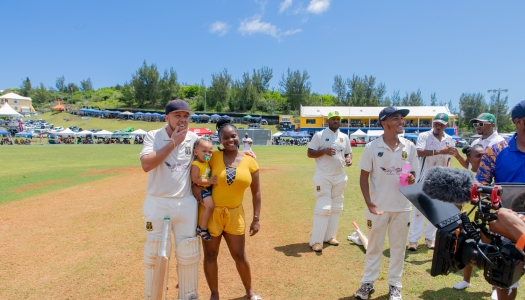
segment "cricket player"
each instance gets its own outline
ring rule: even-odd
[[[412,142],[398,135],[404,132],[404,117],[409,114],[409,109],[397,109],[393,107],[386,107],[379,113],[379,122],[385,132],[382,136],[366,145],[358,166],[361,170],[360,181],[360,187],[367,207],[365,214],[367,221],[369,243],[366,254],[364,275],[361,281],[361,286],[355,293],[356,299],[369,299],[374,290],[374,281],[378,278],[387,229],[390,248],[390,263],[388,273],[388,277],[390,300],[401,300],[401,281],[404,263],[405,248],[409,227],[410,213],[412,206],[408,200],[399,192],[401,169],[405,163],[410,162],[411,172],[406,180],[409,185],[415,183],[415,173],[419,166],[416,147]]]
[[[315,158],[316,166],[315,174],[313,178],[314,188],[314,193],[317,199],[316,205],[314,211],[314,218],[311,236],[309,244],[314,252],[322,252],[324,241],[336,247],[339,243],[336,238],[340,216],[343,207],[344,193],[347,177],[343,167],[352,165],[352,152],[348,136],[339,131],[341,117],[337,111],[333,111],[328,114],[328,128],[316,133],[313,137],[308,148],[307,154],[309,158]]]
[[[183,300],[198,299],[197,276],[200,257],[200,245],[196,233],[198,204],[191,191],[190,166],[193,159],[193,146],[198,137],[192,132],[188,131],[189,116],[193,114],[188,104],[182,100],[172,100],[165,106],[165,119],[167,124],[160,129],[148,132],[144,139],[143,148],[140,154],[140,159],[143,170],[148,173],[146,196],[143,206],[144,224],[146,235],[146,241],[144,247],[145,281],[145,300],[150,299],[156,257],[160,248],[164,217],[170,217],[170,228],[175,240],[179,293],[178,298]],[[170,240],[166,249],[169,258],[172,244]]]
[[[438,113],[434,118],[432,124],[432,130],[419,134],[416,147],[420,166],[418,173],[418,182],[422,182],[428,169],[437,166],[450,167],[452,158],[454,154],[455,143],[452,137],[444,132],[449,123],[449,116],[445,113]],[[418,209],[414,208],[412,212],[412,218],[410,230],[408,250],[417,251],[418,242],[425,228],[425,223],[426,219]],[[434,249],[436,227],[429,222],[427,222],[425,234],[425,245],[430,249]]]

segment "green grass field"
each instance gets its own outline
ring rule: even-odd
[[[314,171],[314,161],[306,156],[307,147],[287,146],[254,146],[261,169],[262,201],[262,225],[267,238],[258,241],[258,246],[276,257],[273,264],[262,267],[268,276],[256,276],[256,281],[265,299],[352,299],[362,274],[364,265],[364,249],[347,241],[345,237],[354,231],[351,222],[356,221],[365,229],[364,212],[366,208],[359,188],[359,171],[357,167],[363,148],[354,148],[354,166],[347,168],[348,182],[345,194],[345,199],[338,236],[342,244],[338,247],[326,247],[321,257],[313,255],[307,244],[315,205],[311,181]],[[128,168],[138,168],[141,146],[129,145],[34,145],[30,146],[0,146],[2,157],[2,171],[0,175],[0,189],[2,193],[0,208],[7,203],[76,185],[84,184],[119,174]],[[405,260],[403,299],[488,299],[491,286],[484,282],[482,271],[475,271],[472,279],[473,287],[465,291],[456,291],[451,286],[461,280],[461,273],[432,278],[429,274],[433,252],[422,245],[417,252],[407,252]],[[389,253],[388,244],[385,244],[381,273],[376,285],[375,299],[387,299],[387,273]],[[260,267],[264,258],[258,257],[257,248],[248,250],[252,264]],[[98,299],[104,299],[105,292],[99,292]],[[85,261],[85,268],[89,269],[89,262]],[[96,295],[85,298],[96,299]],[[137,247],[142,247],[140,240]],[[84,270],[70,272],[87,272]]]

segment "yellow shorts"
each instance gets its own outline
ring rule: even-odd
[[[208,222],[208,229],[211,236],[215,237],[219,236],[224,232],[234,235],[245,235],[245,227],[244,210],[242,205],[237,206],[239,207],[233,208],[219,207],[215,206],[213,211]],[[204,211],[204,206],[201,204],[199,204],[199,221],[198,219],[199,225]]]

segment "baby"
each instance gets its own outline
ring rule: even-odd
[[[212,141],[206,138],[200,138],[195,142],[194,151],[195,158],[191,166],[190,174],[192,182],[195,184],[207,188],[201,192],[202,202],[205,209],[202,215],[201,221],[197,228],[197,234],[204,240],[209,242],[212,238],[208,229],[208,222],[214,208],[214,204],[211,195],[212,185],[217,182],[217,177],[216,175],[210,178],[211,174],[211,170],[208,162],[211,158],[213,146]]]

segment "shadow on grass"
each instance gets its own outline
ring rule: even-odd
[[[462,290],[460,291],[456,290],[453,288],[443,288],[438,290],[429,290],[423,291],[421,295],[419,295],[418,299],[423,299],[427,300],[434,299],[462,299],[463,295],[469,299],[485,299],[490,298],[491,293],[487,292],[474,292]]]
[[[301,253],[311,253],[312,251],[311,247],[310,247],[309,243],[299,243],[295,244],[291,244],[283,246],[273,248],[277,251],[281,252],[285,255],[288,256],[297,257],[301,257]],[[324,245],[323,249],[325,249],[328,247],[333,247],[333,246],[325,244]],[[321,255],[323,253],[318,251],[317,255]]]

